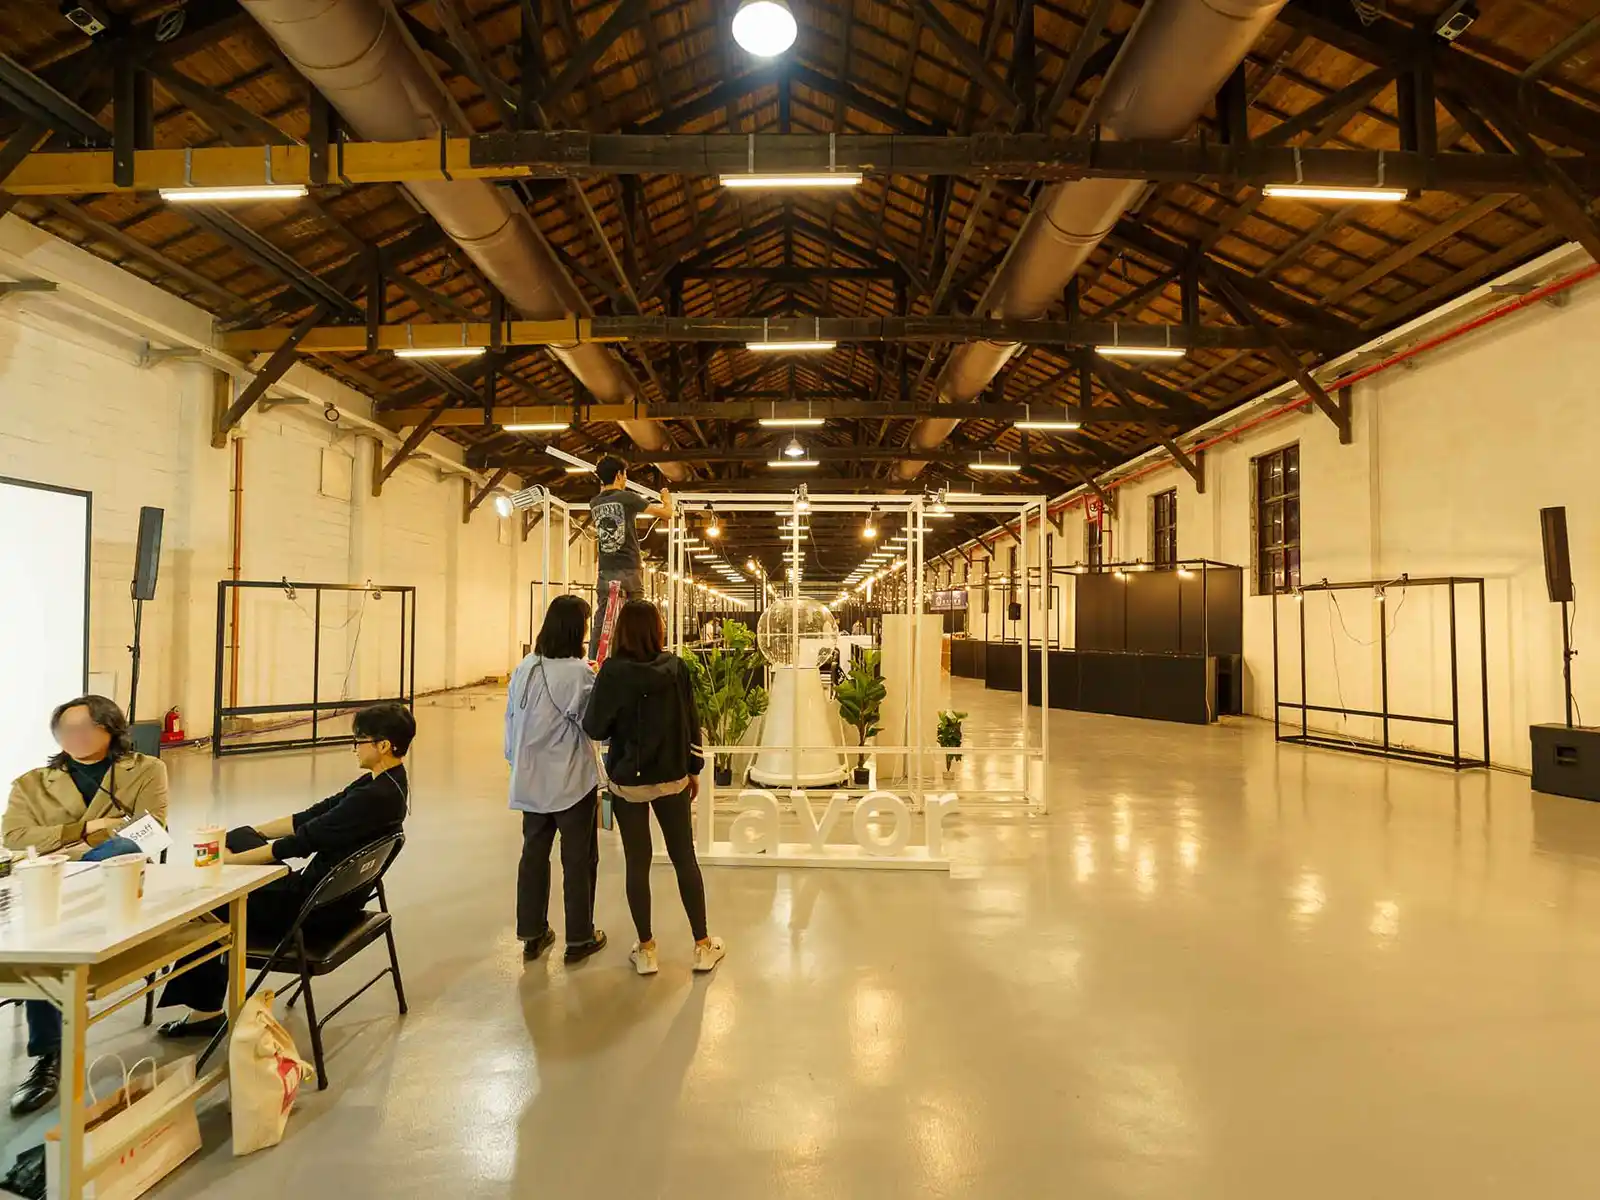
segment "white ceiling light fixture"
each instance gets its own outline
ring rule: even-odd
[[[823,338],[821,334],[820,318],[814,318],[814,337],[807,339],[776,339],[771,338],[770,319],[763,318],[761,339],[744,343],[748,351],[760,353],[819,353],[832,351],[837,348],[837,340]]]
[[[515,511],[515,506],[510,496],[504,493],[496,493],[493,502],[496,513],[502,518],[510,518]]]
[[[806,449],[797,437],[792,437],[782,452],[785,458],[797,459],[806,457]]]
[[[1113,343],[1095,346],[1095,352],[1103,357],[1136,359],[1145,358],[1175,359],[1184,357],[1187,353],[1187,347],[1171,344],[1172,331],[1169,325],[1165,331],[1166,345],[1124,345],[1120,343],[1120,325],[1113,323]]]
[[[1294,149],[1295,179],[1293,183],[1266,184],[1262,189],[1264,197],[1351,202],[1369,202],[1398,203],[1408,198],[1408,189],[1385,186],[1385,160],[1383,151],[1378,151],[1376,179],[1372,185],[1331,185],[1309,184],[1305,181],[1300,147]]]
[[[469,358],[482,356],[486,350],[486,346],[469,344],[469,334],[466,322],[460,325],[460,341],[458,345],[448,346],[416,347],[414,343],[414,326],[406,324],[406,345],[393,351],[395,358],[410,359]]]
[[[1053,432],[1064,432],[1077,430],[1081,427],[1080,422],[1063,418],[1051,418],[1035,419],[1031,416],[1031,407],[1025,409],[1025,418],[1014,423],[1014,429]]]
[[[855,171],[830,171],[813,173],[748,173],[719,175],[719,183],[724,187],[747,190],[825,190],[855,188],[863,182],[863,173]]]
[[[454,359],[479,357],[487,351],[485,346],[461,346],[457,347],[407,347],[398,349],[393,352],[395,358],[412,360],[425,359]]]
[[[817,417],[785,417],[771,416],[758,418],[758,425],[770,428],[815,428],[822,427],[825,423],[825,419]]]
[[[1296,184],[1267,184],[1262,189],[1265,197],[1276,199],[1293,199],[1327,201],[1396,203],[1404,201],[1410,195],[1406,189],[1306,185]]]
[[[798,26],[786,0],[743,0],[732,19],[731,32],[736,43],[749,54],[762,58],[772,58],[787,51],[797,39]]]
[[[815,459],[780,458],[768,461],[767,466],[774,468],[812,468],[819,466],[819,461]]]
[[[501,427],[504,432],[519,433],[558,432],[566,431],[569,427],[568,423],[554,422],[541,422],[539,423],[526,423],[505,425]],[[566,469],[571,473],[582,473],[592,469],[588,468],[578,469],[570,467]]]
[[[594,473],[595,468],[587,466],[572,466],[568,465],[564,469],[567,474],[587,474]]]
[[[308,195],[308,188],[302,184],[266,184],[261,185],[230,187],[188,187],[159,189],[160,198],[169,203],[232,203],[299,199]]]
[[[970,470],[998,473],[1014,473],[1022,470],[1021,465],[1007,460],[984,460],[980,459],[968,465]]]

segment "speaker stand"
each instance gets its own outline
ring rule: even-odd
[[[141,663],[141,632],[143,599],[134,598],[134,617],[133,642],[128,648],[131,655],[131,669],[130,696],[126,719],[130,725],[134,724]],[[1570,684],[1569,686],[1569,725],[1570,723]]]
[[[1570,729],[1574,727],[1574,706],[1572,680],[1572,660],[1575,654],[1571,644],[1571,627],[1569,617],[1569,602],[1564,599],[1561,603],[1561,617],[1563,633],[1563,671],[1566,726]]]

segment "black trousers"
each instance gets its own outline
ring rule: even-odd
[[[247,926],[252,940],[280,940],[292,926],[308,893],[297,874],[293,872],[253,892],[247,897]],[[164,986],[158,1001],[158,1007],[186,1006],[201,1012],[220,1011],[225,1005],[228,980],[227,958],[225,954],[200,964]],[[251,827],[241,827],[227,833],[226,846],[233,853],[268,845],[267,841]],[[214,914],[226,922],[229,913],[226,907],[215,910]]]
[[[563,882],[566,943],[574,944],[593,940],[595,934],[593,921],[599,858],[597,831],[597,791],[592,789],[572,807],[555,813],[522,813],[523,843],[518,873],[516,925],[518,938],[528,942],[541,936],[548,927],[551,851],[557,833],[560,837]]]
[[[626,895],[640,943],[653,941],[650,880],[653,851],[649,828],[650,810],[654,810],[677,880],[680,896],[697,942],[707,937],[706,900],[701,872],[695,852],[689,791],[647,803],[634,803],[619,798],[614,801],[613,807],[625,854]]]

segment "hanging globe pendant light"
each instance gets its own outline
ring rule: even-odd
[[[786,0],[742,0],[732,22],[732,34],[737,45],[755,57],[770,58],[783,53],[793,45],[797,36],[797,24]]]

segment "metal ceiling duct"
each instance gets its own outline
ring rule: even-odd
[[[433,77],[417,57],[382,0],[240,0],[306,80],[321,91],[355,134],[371,141],[400,141],[434,137],[451,123],[448,108]],[[573,314],[580,306],[575,288],[513,201],[488,180],[412,182],[406,188],[518,311],[530,319],[553,319]],[[550,347],[553,353],[601,403],[629,402],[639,387],[624,363],[606,347],[590,342]],[[662,449],[669,444],[662,427],[648,421],[619,422],[625,433],[644,450]],[[687,471],[677,463],[660,465],[663,473],[674,479],[687,478]]]
[[[1287,0],[1150,0],[1108,74],[1095,113],[1103,137],[1109,140],[1178,138],[1191,130],[1205,108]],[[1084,179],[1051,186],[1038,200],[988,294],[985,316],[1029,319],[1042,318],[1083,263],[1147,186],[1142,180]],[[980,340],[957,347],[941,375],[940,395],[952,402],[968,402],[979,396],[1019,346]],[[932,418],[919,421],[912,429],[907,452],[939,446],[959,422]],[[916,477],[925,463],[908,459],[899,463],[895,472],[903,481]]]

